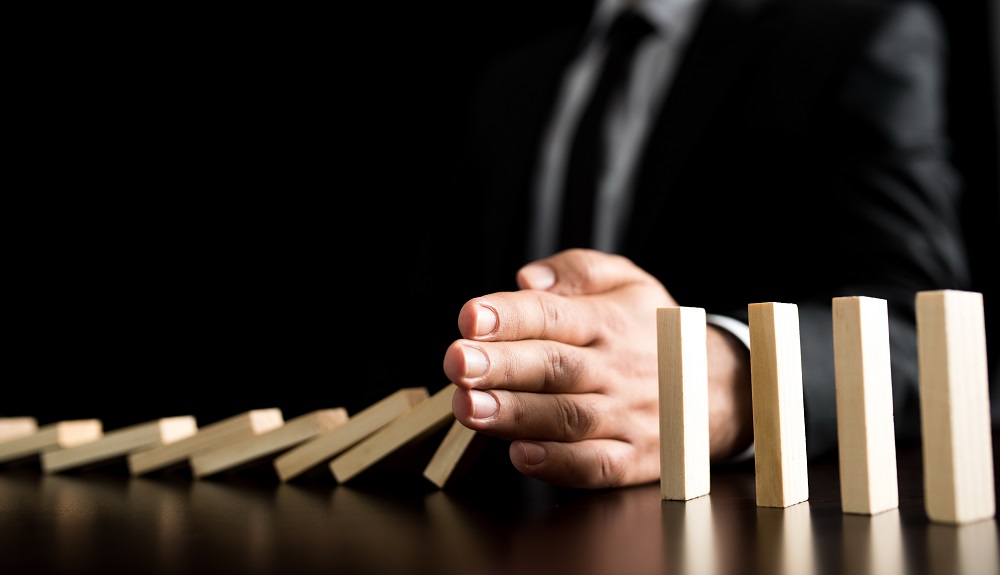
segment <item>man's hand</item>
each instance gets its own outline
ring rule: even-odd
[[[497,293],[472,299],[460,311],[458,325],[463,338],[450,345],[443,360],[446,376],[459,387],[452,400],[455,417],[470,429],[511,441],[510,460],[521,473],[556,484],[589,488],[617,487],[659,480],[659,446],[656,308],[678,305],[661,283],[624,257],[588,250],[569,250],[523,267],[516,276],[520,291]],[[748,356],[730,336],[709,328],[710,441],[714,457],[727,455],[749,444],[752,431]]]

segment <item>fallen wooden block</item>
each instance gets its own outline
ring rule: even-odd
[[[710,477],[706,314],[703,308],[674,307],[657,309],[658,371],[659,385],[660,471],[661,499],[685,501],[708,494],[710,490]]]
[[[950,524],[961,524],[995,517],[995,493],[991,421],[983,297],[981,293],[953,290],[922,291],[916,294],[916,311],[920,383],[919,381],[926,513],[932,521]]]
[[[423,475],[438,487],[443,488],[453,476],[463,458],[469,451],[474,441],[477,437],[477,432],[466,427],[456,419],[452,425],[425,468]]]
[[[441,429],[453,419],[452,399],[457,386],[450,383],[441,390],[415,406],[388,425],[332,460],[329,465],[331,471],[338,482],[344,483],[410,442],[416,441]]]
[[[321,434],[283,453],[274,460],[274,467],[281,481],[286,482],[300,476],[304,473],[321,465],[393,421],[415,405],[429,397],[426,387],[402,388],[352,416],[344,424]]]
[[[755,473],[757,506],[765,507],[787,507],[808,500],[808,478],[805,433],[804,403],[798,309],[795,304],[768,302],[748,305],[751,348],[751,378],[753,413]]]
[[[38,427],[37,419],[33,417],[0,417],[0,442],[15,438],[32,434],[38,431]]]
[[[82,419],[62,421],[42,426],[35,433],[9,439],[0,444],[0,462],[6,462],[29,457],[38,456],[48,451],[69,448],[96,440],[103,436],[103,425],[99,419]]]
[[[132,453],[128,457],[129,472],[133,476],[138,476],[179,464],[187,464],[190,457],[202,452],[231,444],[246,438],[256,436],[281,426],[284,422],[281,410],[276,408],[268,408],[248,411],[199,428],[195,434],[177,441]]]
[[[190,457],[189,462],[194,478],[201,478],[267,458],[288,449],[345,423],[349,419],[345,408],[331,408],[318,410],[298,416],[271,430],[255,436],[245,438],[227,445],[198,453]]]
[[[192,435],[198,430],[194,416],[177,416],[159,419],[114,430],[95,440],[71,447],[47,452],[41,455],[42,472],[49,474],[126,456],[131,452],[155,446],[171,443]]]
[[[887,304],[886,300],[867,297],[836,297],[832,301],[839,460],[842,509],[845,513],[871,515],[899,507],[898,491]]]

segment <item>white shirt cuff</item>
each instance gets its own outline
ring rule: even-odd
[[[749,351],[750,348],[750,337],[749,326],[738,320],[725,316],[710,314],[706,314],[706,322],[710,324],[725,330],[741,341]],[[754,443],[751,443],[744,451],[724,461],[731,464],[740,463],[754,458]]]

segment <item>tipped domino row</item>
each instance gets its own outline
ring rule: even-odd
[[[983,300],[982,293],[953,290],[921,291],[916,296],[925,509],[931,520],[952,525],[995,517],[992,435]],[[871,515],[898,508],[898,496],[887,305],[885,300],[867,297],[837,297],[832,300],[837,422],[842,508],[844,513]],[[774,302],[748,305],[749,316],[756,497],[758,507],[787,507],[808,500],[808,484],[798,306]],[[710,493],[705,309],[689,307],[658,308],[657,313],[660,391],[661,499],[687,501]]]
[[[271,464],[282,483],[326,467],[338,482],[344,483],[391,454],[453,422],[451,427],[424,470],[424,476],[438,487],[444,487],[476,434],[454,420],[451,400],[456,386],[449,384],[431,396],[426,387],[403,388],[352,416],[342,407],[313,411],[286,421],[278,408],[251,410],[199,428],[193,416],[169,417],[106,432],[99,419],[63,421],[39,427],[34,417],[0,418],[0,464],[30,457],[38,457],[43,473],[51,474],[124,457],[130,474],[136,477],[179,466],[187,466],[195,479],[254,464]]]
[[[351,417],[343,408],[317,410],[285,422],[278,409],[254,410],[199,428],[192,416],[170,417],[104,433],[99,419],[64,421],[41,427],[30,417],[0,418],[0,463],[37,455],[45,473],[55,473],[118,457],[126,457],[131,475],[138,476],[185,463],[197,479],[267,458],[282,482],[326,466],[338,482],[344,483],[406,445],[451,423],[451,427],[424,470],[424,476],[440,488],[446,484],[477,434],[455,421],[450,402],[456,386],[449,384],[431,396],[425,388],[403,388]],[[945,290],[917,294],[921,405],[927,514],[935,521],[961,523],[995,516],[992,453],[982,294]],[[862,296],[833,299],[834,334],[842,501],[844,512],[870,515],[898,507],[886,301]],[[765,303],[749,305],[755,465],[758,506],[787,507],[808,499],[803,398],[797,308],[793,304]],[[661,488],[662,499],[689,500],[709,493],[706,330],[704,309],[679,307],[657,309],[660,386]]]

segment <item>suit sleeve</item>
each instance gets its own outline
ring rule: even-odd
[[[829,215],[849,224],[843,238],[842,276],[851,279],[832,291],[804,298],[799,304],[808,453],[812,458],[836,449],[837,428],[831,297],[861,295],[887,299],[895,425],[898,440],[918,439],[920,431],[915,301],[917,291],[968,288],[969,272],[959,217],[961,180],[950,163],[944,103],[946,80],[945,62],[946,38],[935,11],[921,3],[906,3],[888,11],[844,75],[837,101],[842,142],[851,143],[834,158],[838,163],[828,183],[832,193],[842,196]]]

